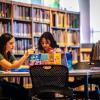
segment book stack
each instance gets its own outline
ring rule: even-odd
[[[40,53],[42,54],[32,54],[29,58],[29,65],[33,65],[46,64],[61,64],[61,53],[55,53],[47,54],[49,53],[44,54]]]
[[[41,54],[32,54],[29,58],[29,65],[36,65],[41,64]]]

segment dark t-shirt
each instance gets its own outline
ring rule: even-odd
[[[14,55],[11,55],[9,59],[9,62],[12,62],[17,59],[15,57]],[[0,52],[0,60],[3,60],[4,58],[4,57]],[[3,70],[2,66],[0,66],[0,70]]]

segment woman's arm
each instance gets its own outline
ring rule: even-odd
[[[18,60],[13,61],[13,63],[10,62],[5,59],[0,60],[0,65],[5,69],[17,68],[22,64],[23,64],[25,60],[29,57],[29,55],[34,53],[34,50],[32,49],[28,49],[27,53],[26,51],[25,54]]]

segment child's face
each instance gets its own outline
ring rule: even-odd
[[[41,43],[42,46],[47,53],[51,47],[50,45],[50,41],[45,39],[46,38],[42,38]]]
[[[12,52],[14,48],[14,41],[15,41],[13,37],[12,39],[7,42],[6,47],[6,52],[9,52],[7,51]]]

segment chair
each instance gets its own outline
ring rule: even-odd
[[[100,77],[98,77],[94,75],[93,76],[89,76],[88,81],[90,90],[89,91],[89,99],[95,100],[99,100],[100,98],[100,91],[99,93],[100,89],[100,86],[99,88],[100,84]],[[71,88],[75,88],[85,84],[85,80],[84,77],[77,77],[79,78],[76,77],[74,81],[74,82],[69,83],[69,84]],[[77,64],[73,65],[73,68],[76,69],[88,69],[94,66],[95,65],[97,64],[92,65],[87,62],[78,62]],[[74,90],[74,95],[75,95],[77,99],[84,99],[85,95],[85,91],[83,90],[84,91],[80,90]],[[92,84],[93,84],[97,85],[95,89],[96,90],[92,90]]]
[[[90,58],[90,63],[92,66],[93,67],[99,67],[98,69],[99,71],[100,66],[100,41],[99,41],[95,44],[93,44],[91,53]],[[90,78],[89,82],[91,83],[89,84],[95,84],[96,86],[96,91],[99,91],[97,93],[100,100],[100,75],[99,77],[95,75],[94,76]],[[92,63],[93,63],[93,64],[92,65]]]
[[[32,81],[32,94],[35,98],[39,98],[43,100],[55,100],[55,99],[57,100],[63,98],[63,100],[67,98],[73,99],[73,91],[70,87],[69,89],[67,82],[68,82],[68,68],[66,66],[62,65],[34,65],[30,67],[30,74]],[[55,97],[55,95],[53,94],[58,93],[62,94],[62,97]],[[35,100],[34,98],[33,100]]]
[[[2,87],[0,87],[0,100],[10,100],[10,98],[9,97],[5,97],[2,92],[2,90],[3,92]]]

